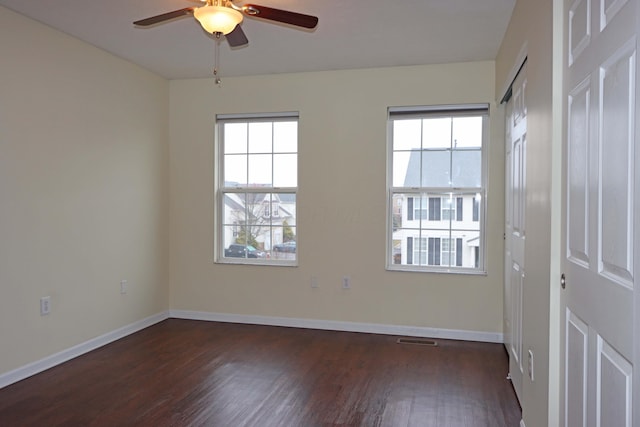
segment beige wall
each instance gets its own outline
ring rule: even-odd
[[[211,79],[170,81],[170,179],[171,207],[170,304],[172,309],[210,312],[413,326],[502,333],[503,229],[503,118],[492,103],[489,186],[487,276],[428,274],[385,271],[386,165],[386,114],[388,106],[493,102],[494,94],[494,62],[263,76],[223,79],[222,87],[217,87]],[[282,267],[220,265],[214,263],[214,116],[220,113],[299,111],[299,192],[298,205],[299,267]],[[352,290],[341,290],[342,275],[352,276]],[[319,289],[310,289],[311,275],[318,277]]]
[[[0,373],[4,373],[168,309],[168,82],[125,61],[0,7],[0,183]],[[46,295],[51,296],[52,312],[47,316],[39,316],[39,299]],[[120,295],[120,279],[129,280],[129,294]]]
[[[514,67],[522,48],[526,47],[527,59],[527,103],[528,113],[526,218],[525,273],[523,319],[523,347],[525,355],[530,348],[534,353],[535,381],[531,381],[525,373],[521,400],[524,421],[527,427],[557,425],[557,416],[552,412],[557,411],[557,402],[549,404],[549,395],[557,399],[557,378],[550,378],[550,350],[555,356],[558,344],[550,339],[550,324],[557,328],[557,312],[551,312],[550,281],[552,264],[557,264],[557,260],[552,260],[552,245],[557,243],[550,230],[558,225],[550,214],[555,207],[553,198],[559,182],[554,182],[553,158],[554,152],[552,127],[558,124],[553,121],[552,74],[553,44],[553,10],[551,1],[527,0],[518,0],[496,62],[496,87],[499,91],[508,84],[511,77],[510,72]],[[497,92],[495,97],[502,97],[503,93]]]

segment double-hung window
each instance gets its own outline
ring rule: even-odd
[[[485,154],[488,136],[488,104],[483,104],[424,107],[398,107],[389,109],[388,124],[389,153],[388,158],[388,196],[387,269],[400,270],[475,273],[484,272],[484,224],[486,192]]]
[[[252,264],[296,265],[297,261],[297,186],[298,116],[296,112],[264,115],[220,115],[216,116],[217,130],[217,234],[216,245],[218,262]]]

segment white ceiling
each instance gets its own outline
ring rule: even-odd
[[[241,25],[249,40],[249,45],[232,49],[223,40],[220,52],[220,70],[222,77],[279,73],[429,64],[495,59],[516,0],[405,0],[392,2],[388,0],[258,0],[257,4],[318,16],[318,27],[311,31],[247,17]],[[148,28],[135,28],[133,21],[166,12],[199,5],[192,0],[0,0],[1,5],[62,31],[128,60],[169,79],[211,77],[214,63],[214,42],[212,37],[202,29],[191,15]],[[237,5],[251,2],[236,0]]]

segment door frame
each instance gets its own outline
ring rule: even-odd
[[[550,427],[563,425],[564,417],[563,405],[564,401],[563,361],[564,357],[563,335],[564,330],[563,295],[561,284],[563,248],[562,244],[563,222],[563,217],[565,210],[565,190],[563,174],[563,164],[565,156],[565,142],[563,136],[563,128],[565,121],[565,115],[563,91],[564,85],[564,74],[563,59],[566,52],[563,39],[564,35],[564,5],[562,1],[553,1],[552,44],[552,122],[551,137],[552,141],[551,154],[551,193],[550,198],[551,216],[550,257],[549,358],[548,362],[549,374],[549,380],[548,418]]]

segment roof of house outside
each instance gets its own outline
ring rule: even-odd
[[[465,149],[463,150],[412,150],[408,164],[404,187],[481,187],[481,149]],[[422,180],[420,174],[421,159],[426,165],[423,169]]]

